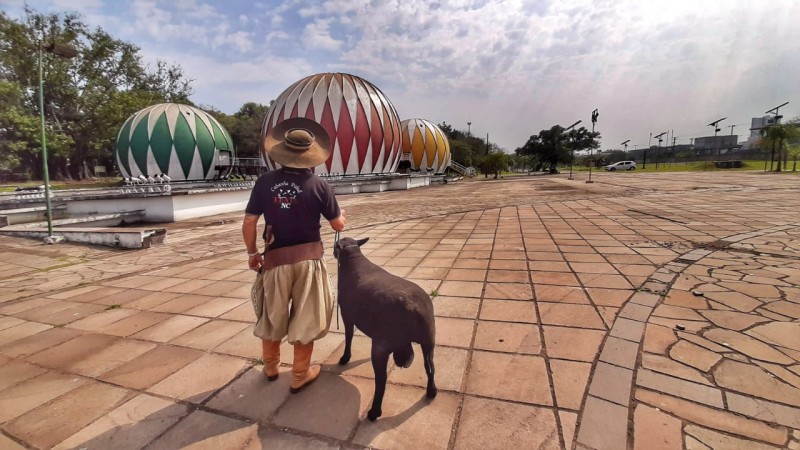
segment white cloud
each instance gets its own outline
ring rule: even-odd
[[[301,38],[302,42],[306,48],[313,49],[328,50],[332,51],[337,50],[342,47],[343,42],[332,37],[330,33],[330,26],[332,19],[324,19],[308,23],[304,28]]]

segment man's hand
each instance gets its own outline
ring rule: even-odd
[[[344,230],[346,222],[345,211],[346,210],[342,209],[339,217],[329,221],[330,224],[333,230],[339,232]]]
[[[258,252],[258,254],[251,256],[248,257],[248,264],[250,269],[255,271],[258,272],[264,263],[262,254]]]

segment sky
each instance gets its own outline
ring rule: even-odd
[[[648,136],[671,130],[678,144],[688,144],[691,138],[713,135],[714,129],[706,124],[723,117],[720,134],[734,132],[741,142],[748,137],[751,118],[764,116],[767,110],[789,101],[779,112],[787,119],[800,115],[800,2],[795,0],[562,0],[257,0],[28,0],[28,5],[39,12],[78,12],[88,24],[140,47],[144,62],[164,61],[182,66],[194,89],[191,101],[232,114],[248,101],[267,104],[295,81],[319,72],[343,72],[360,76],[377,86],[392,101],[401,119],[420,118],[449,125],[489,140],[510,152],[523,145],[530,136],[557,124],[565,127],[579,120],[590,129],[592,110],[599,110],[596,130],[602,134],[602,149],[622,148],[619,143],[629,139],[629,149],[657,143]],[[0,0],[0,8],[13,18],[22,18],[23,0]]]

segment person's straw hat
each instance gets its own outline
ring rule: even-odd
[[[289,118],[275,125],[264,139],[264,147],[269,158],[283,166],[295,168],[313,168],[325,162],[330,155],[330,137],[323,127],[315,121],[305,118]]]

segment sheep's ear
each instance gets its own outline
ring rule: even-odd
[[[359,247],[365,244],[369,239],[370,238],[363,238],[365,239],[358,240],[356,241]]]

